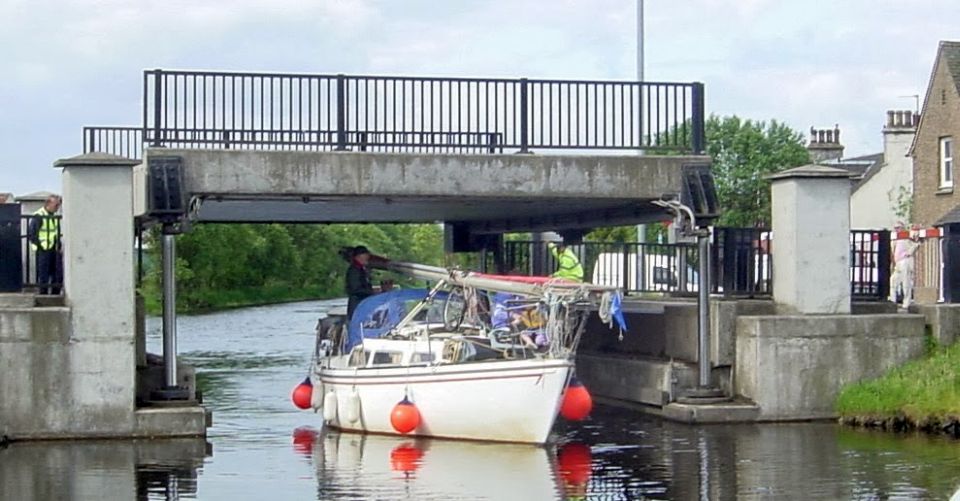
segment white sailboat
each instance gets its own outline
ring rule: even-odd
[[[437,284],[398,323],[380,331],[378,338],[347,331],[345,324],[321,321],[311,381],[313,385],[313,408],[322,411],[326,426],[346,431],[508,442],[545,443],[560,409],[563,392],[573,371],[573,360],[590,308],[601,307],[601,315],[609,318],[619,305],[619,292],[614,288],[546,279],[500,277],[404,263],[391,263],[389,269]],[[514,309],[542,312],[542,323],[536,333],[539,344],[515,331],[490,326],[490,299],[492,293],[510,294]]]

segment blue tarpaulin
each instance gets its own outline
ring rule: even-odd
[[[423,300],[429,293],[429,289],[398,289],[374,295],[367,298],[358,305],[348,325],[348,334],[346,350],[350,350],[355,346],[362,343],[363,338],[373,338],[380,337],[398,324],[409,310],[408,303]]]

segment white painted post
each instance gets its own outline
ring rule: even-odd
[[[786,314],[848,314],[851,310],[850,267],[850,173],[845,170],[816,165],[807,165],[772,175],[773,281],[773,295],[779,309]]]
[[[135,390],[135,369],[134,350],[135,328],[133,238],[132,167],[139,162],[113,155],[92,153],[56,161],[55,166],[62,169],[63,197],[63,235],[65,302],[71,308],[70,325],[69,366],[58,368],[71,383],[72,395],[60,397],[72,402],[68,419],[82,424],[86,419],[114,433],[132,425]]]

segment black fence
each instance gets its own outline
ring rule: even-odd
[[[479,153],[508,149],[523,152],[558,149],[608,150],[656,150],[698,153],[704,151],[704,89],[701,83],[661,83],[645,82],[413,77],[244,73],[154,70],[143,73],[143,142],[155,146],[201,145],[258,148],[357,150],[363,148],[373,151],[453,151],[457,148],[474,148]]]
[[[144,128],[136,127],[110,126],[85,126],[83,130],[83,153],[99,152],[112,154],[138,160],[142,158],[144,142]]]
[[[336,131],[273,131],[212,130],[169,130],[164,133],[159,145],[171,148],[206,148],[302,151],[329,151],[333,149],[329,142],[336,135]],[[494,133],[408,133],[404,134],[388,132],[372,133],[348,131],[348,136],[355,142],[357,151],[386,152],[481,154],[502,153],[501,135]],[[155,144],[157,135],[154,130],[132,127],[89,126],[83,128],[84,153],[97,152],[114,154],[137,160],[142,158],[144,144]]]
[[[772,242],[770,229],[714,227],[714,239],[711,249],[711,269],[714,292],[722,292],[727,295],[754,297],[763,297],[772,295],[772,280],[773,276],[771,246]]]
[[[851,254],[850,259],[851,279],[851,292],[854,298],[884,300],[889,298],[891,258],[891,243],[889,230],[853,230],[851,234]]]
[[[585,280],[595,284],[617,286],[630,293],[660,292],[681,295],[696,293],[699,289],[699,261],[697,245],[693,243],[656,244],[588,242],[569,246],[577,255],[584,269]],[[768,229],[742,228],[714,228],[710,262],[712,292],[734,297],[770,297],[773,291],[773,273],[772,260],[774,248],[772,234]],[[885,300],[889,294],[890,260],[890,233],[882,230],[853,230],[850,235],[850,280],[852,297],[858,300]],[[523,241],[506,241],[503,248],[504,272],[525,275],[550,275],[556,268],[556,262],[545,242]]]

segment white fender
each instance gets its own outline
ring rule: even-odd
[[[338,409],[337,410],[338,405],[336,393],[332,388],[324,397],[323,402],[323,417],[326,422],[332,422],[337,419]]]
[[[346,421],[352,424],[358,422],[360,419],[360,400],[359,393],[354,389],[347,397],[345,412]]]
[[[316,413],[323,407],[324,395],[323,386],[322,382],[318,380],[313,386],[311,397],[311,406]]]

